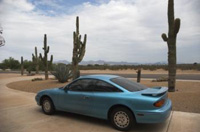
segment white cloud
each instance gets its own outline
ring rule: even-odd
[[[1,6],[0,11],[1,13],[12,12],[19,11],[23,11],[27,12],[33,10],[34,8],[34,6],[26,1],[27,0],[2,0],[1,3],[0,8]]]
[[[80,32],[83,36],[86,32],[88,36],[88,41],[86,47],[86,54],[84,60],[99,60],[118,61],[141,62],[148,62],[167,61],[167,44],[163,42],[160,36],[163,32],[167,33],[167,1],[149,0],[112,0],[109,2],[103,2],[97,5],[93,5],[90,3],[85,3],[73,8],[74,12],[70,14],[51,16],[47,16],[43,15],[43,12],[33,11],[36,7],[32,4],[24,0],[4,0],[0,5],[0,22],[4,30],[3,35],[6,41],[6,45],[0,48],[0,60],[13,56],[19,60],[21,55],[26,59],[31,59],[31,55],[34,51],[34,47],[37,46],[40,52],[42,52],[43,38],[44,33],[47,33],[48,37],[48,44],[50,47],[50,54],[53,54],[55,60],[66,60],[71,61],[73,41],[72,38],[72,34],[75,29],[75,19],[77,15],[80,17]],[[178,62],[189,62],[200,61],[200,56],[199,52],[200,48],[199,44],[200,38],[200,27],[198,13],[200,12],[198,8],[195,7],[199,0],[190,1],[186,0],[175,0],[175,16],[181,18],[181,27],[177,42],[178,58]],[[60,6],[58,5],[51,5],[54,6]]]

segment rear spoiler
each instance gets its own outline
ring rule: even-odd
[[[143,95],[156,96],[162,95],[166,93],[168,90],[168,88],[166,87],[156,87],[152,88],[148,88],[142,91],[144,92],[140,93]]]

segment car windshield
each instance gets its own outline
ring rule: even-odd
[[[125,78],[121,77],[116,77],[118,78],[114,78],[110,79],[111,81],[122,87],[131,92],[138,91],[140,91],[146,89],[147,87],[136,82],[134,82]]]

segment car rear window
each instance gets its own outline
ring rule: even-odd
[[[114,78],[110,79],[110,80],[118,85],[131,92],[138,91],[140,91],[146,89],[147,87],[136,82],[134,82],[125,78],[121,77],[116,77],[118,78]]]

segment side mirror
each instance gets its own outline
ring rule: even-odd
[[[69,86],[68,85],[64,87],[64,91],[67,92],[69,90]]]

